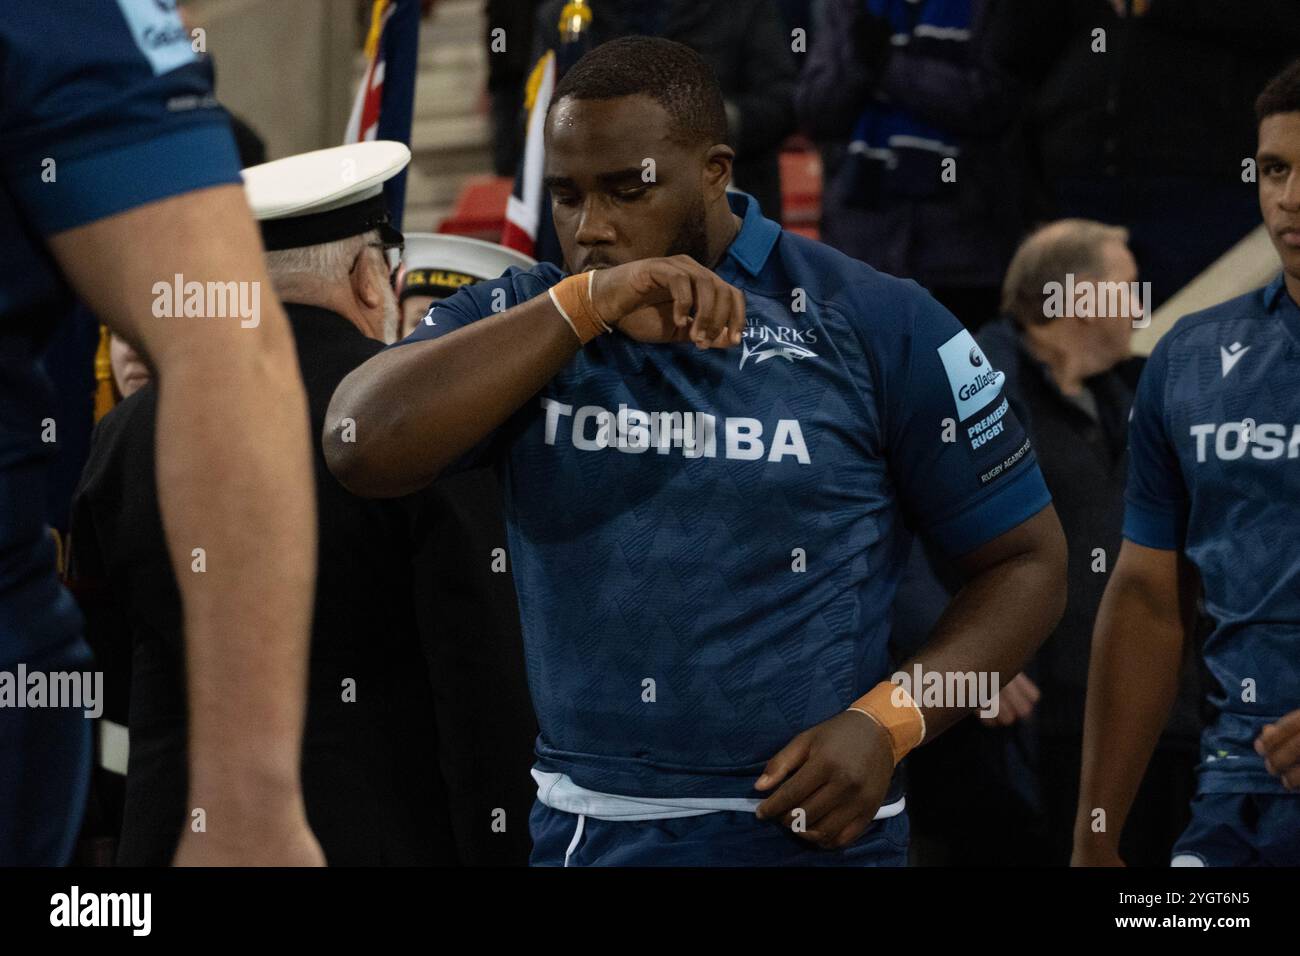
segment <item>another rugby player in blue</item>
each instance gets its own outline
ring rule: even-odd
[[[1087,865],[1117,865],[1120,834],[1147,761],[1167,716],[1198,590],[1216,627],[1204,644],[1204,658],[1216,685],[1210,699],[1218,714],[1205,731],[1191,822],[1172,850],[1174,865],[1300,865],[1300,742],[1300,304],[1300,66],[1299,61],[1271,83],[1259,98],[1258,182],[1262,217],[1282,260],[1284,273],[1268,287],[1182,319],[1159,341],[1143,373],[1132,414],[1124,543],[1101,606],[1093,641],[1074,862]]]
[[[722,98],[708,66],[686,46],[635,36],[610,42],[588,53],[558,84],[548,116],[546,173],[567,270],[544,264],[468,288],[436,305],[419,329],[345,378],[327,416],[325,446],[336,476],[360,494],[397,495],[419,488],[447,468],[490,458],[501,470],[531,689],[539,719],[534,864],[898,864],[906,861],[907,819],[893,772],[903,753],[972,710],[976,676],[1013,677],[1055,624],[1064,604],[1065,543],[1032,452],[1002,393],[1002,379],[960,324],[921,289],[778,227],[745,194],[727,192],[732,163]],[[923,650],[899,669],[928,676],[895,697],[890,686],[889,615],[911,528],[927,535],[970,576]],[[971,677],[970,693],[924,693],[928,677]]]

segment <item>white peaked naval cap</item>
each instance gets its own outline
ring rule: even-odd
[[[246,196],[255,217],[260,223],[266,249],[273,250],[320,244],[379,229],[386,241],[399,242],[401,237],[391,225],[383,198],[383,183],[400,173],[410,162],[410,151],[404,144],[390,141],[370,141],[308,152],[243,169],[242,173]]]

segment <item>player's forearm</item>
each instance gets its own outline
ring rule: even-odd
[[[578,339],[548,297],[544,295],[431,341],[414,343],[380,353],[347,376],[335,392],[327,414],[323,441],[330,469],[351,492],[382,498],[409,493],[427,485],[444,469],[498,427],[571,361],[579,348]]]
[[[1176,610],[1166,609],[1148,599],[1140,582],[1126,578],[1120,565],[1102,600],[1093,637],[1088,686],[1078,812],[1075,831],[1075,853],[1093,848],[1112,852],[1117,849],[1122,828],[1175,697],[1183,649],[1184,629]]]
[[[1065,606],[1066,564],[1064,541],[1054,510],[1048,507],[1012,534],[1024,535],[1019,544],[973,573],[945,610],[928,643],[899,669],[913,677],[919,664],[922,680],[942,678],[944,687],[964,687],[966,692],[950,697],[946,692],[938,703],[920,687],[910,689],[925,718],[928,741],[984,703],[977,693],[982,678],[984,688],[995,692],[994,678],[999,686],[1018,674],[1059,622]]]
[[[268,318],[269,333],[219,361],[199,360],[160,370],[157,457],[159,502],[185,613],[190,725],[192,807],[220,799],[229,811],[274,812],[273,802],[296,799],[311,609],[316,560],[315,499],[305,400],[287,328],[277,306]]]

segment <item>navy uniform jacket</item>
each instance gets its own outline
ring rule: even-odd
[[[415,609],[416,579],[429,577],[427,562],[439,550],[427,535],[479,524],[424,505],[429,499],[367,500],[351,495],[331,476],[318,443],[313,451],[320,539],[303,756],[303,780],[308,817],[330,864],[447,864],[457,862],[446,790],[438,769],[439,751],[435,695]],[[74,506],[73,573],[82,586],[110,597],[111,608],[90,612],[91,640],[102,659],[113,653],[114,618],[131,637],[130,756],[120,864],[149,865],[168,863],[189,813],[186,801],[186,721],[180,604],[162,533],[154,479],[155,389],[146,386],[101,421]],[[488,795],[472,792],[485,771],[456,763],[460,737],[444,758],[461,802],[472,801],[483,831],[491,835],[489,803],[507,808],[507,834],[489,847],[505,862],[525,856],[528,752],[531,730],[520,676],[513,686],[506,675],[491,685],[517,723],[492,725],[498,737],[516,726],[516,772],[501,767],[504,744],[483,755],[500,784]],[[315,437],[320,435],[329,400],[342,377],[383,347],[341,317],[320,309],[288,304]],[[454,699],[441,710],[460,727],[470,722],[456,708],[453,693],[441,688],[438,697]],[[477,635],[509,657],[508,630]],[[355,681],[355,701],[343,700],[346,680]],[[454,666],[455,654],[442,648],[435,659]],[[444,668],[444,684],[458,677]]]

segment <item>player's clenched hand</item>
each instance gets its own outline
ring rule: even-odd
[[[882,727],[871,718],[859,712],[845,711],[800,734],[769,760],[755,787],[766,791],[777,785],[777,790],[757,807],[758,818],[778,820],[805,838],[826,849],[841,848],[856,840],[870,825],[885,796],[894,770],[890,739]]]
[[[596,310],[609,325],[635,340],[650,343],[692,341],[700,348],[725,348],[739,344],[745,325],[745,302],[740,291],[688,256],[679,255],[668,258],[643,259],[597,271],[592,287],[592,301]]]
[[[1257,753],[1264,758],[1266,769],[1279,778],[1288,790],[1300,788],[1300,709],[1287,714],[1278,721],[1263,728],[1254,745]]]

